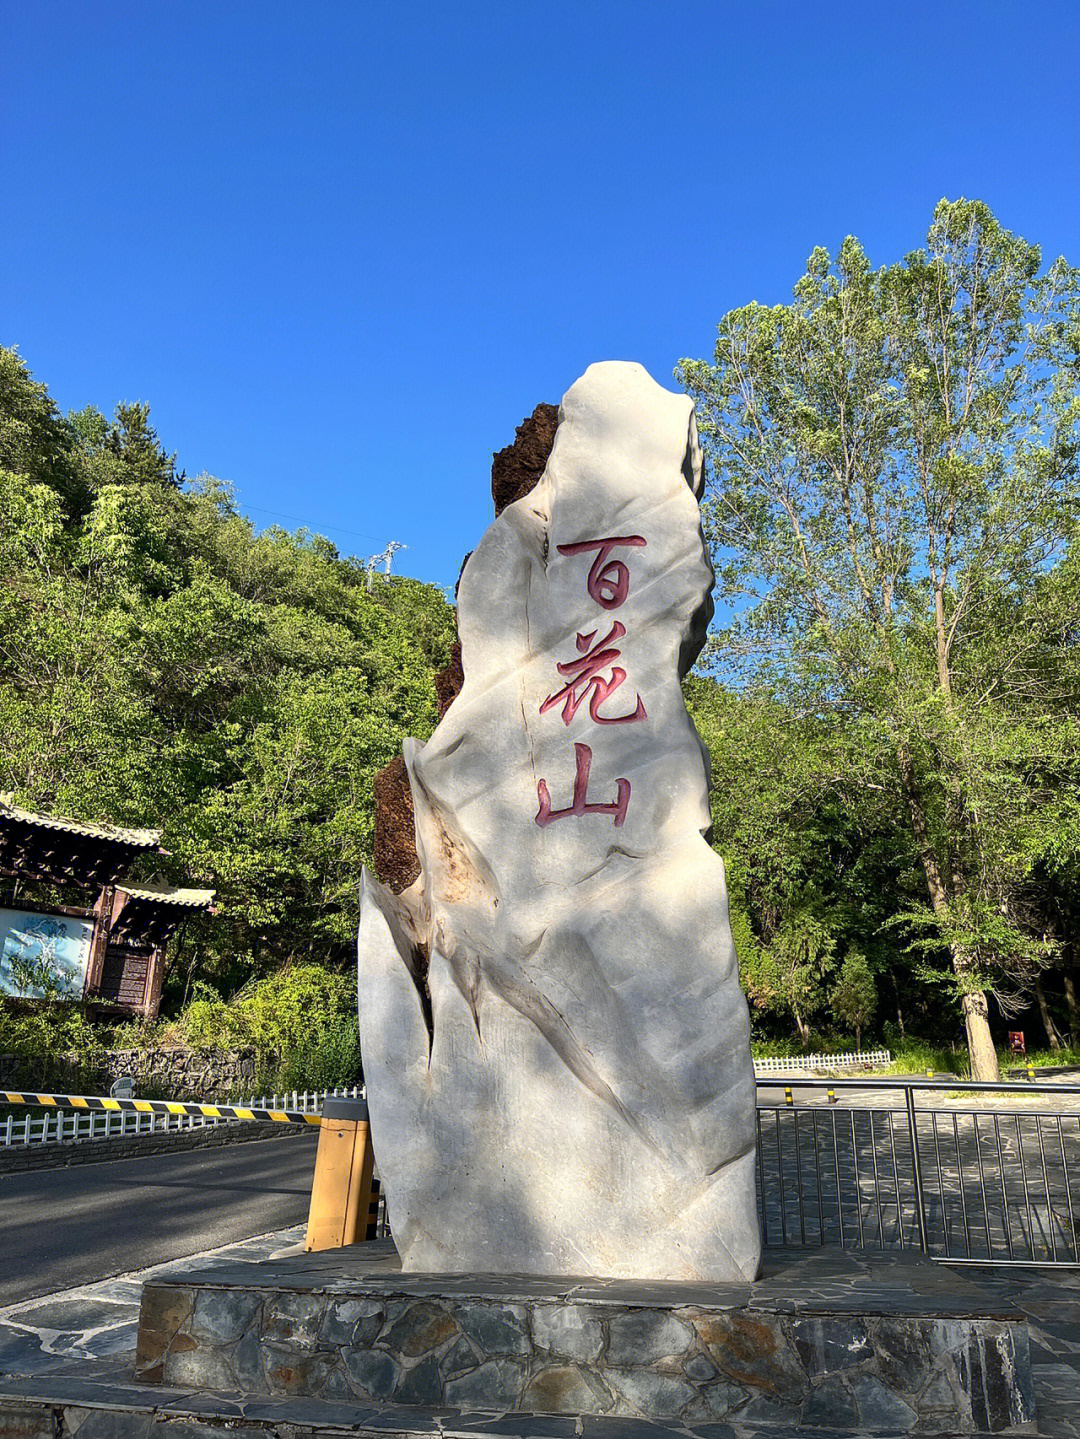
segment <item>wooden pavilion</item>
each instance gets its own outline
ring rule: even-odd
[[[159,1007],[167,942],[182,922],[198,912],[213,912],[214,891],[128,878],[131,864],[150,855],[165,855],[159,830],[126,828],[34,812],[17,807],[10,796],[0,794],[0,882],[0,933],[0,994],[28,1000],[54,996],[81,1001],[96,1012],[153,1016]]]

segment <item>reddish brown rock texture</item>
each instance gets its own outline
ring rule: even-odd
[[[383,883],[395,893],[400,893],[415,881],[421,871],[415,845],[414,810],[404,758],[400,754],[375,776],[373,789],[375,805],[374,866]]]
[[[530,492],[538,482],[545,469],[554,441],[558,420],[558,406],[541,403],[517,428],[514,443],[493,455],[491,489],[497,518],[507,506]]]
[[[376,775],[374,783],[375,816],[374,867],[381,881],[394,893],[400,893],[418,878],[420,867],[415,848],[414,811],[404,760],[400,755]],[[493,454],[491,486],[496,518],[511,503],[528,494],[538,483],[551,452],[558,423],[558,406],[541,403],[516,429],[515,443]],[[454,642],[447,666],[434,677],[439,719],[443,717],[464,683],[460,642]]]
[[[464,682],[460,641],[454,641],[447,666],[433,677],[436,691],[438,716],[441,721],[453,700],[460,692]]]

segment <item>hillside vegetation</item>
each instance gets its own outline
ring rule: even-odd
[[[171,947],[165,1006],[180,1003],[198,978],[227,996],[258,975],[311,959],[336,969],[353,963],[359,867],[370,860],[373,830],[372,779],[409,734],[427,737],[437,717],[432,676],[445,662],[453,635],[453,613],[440,589],[405,578],[376,576],[370,590],[362,567],[319,535],[273,528],[259,534],[237,510],[228,486],[208,476],[186,481],[150,426],[148,405],[120,405],[111,420],[91,408],[64,418],[14,350],[0,350],[0,785],[27,806],[86,819],[162,828],[170,858],[153,862],[167,874],[217,887],[219,915],[189,923]]]
[[[711,758],[712,841],[728,864],[733,932],[760,1046],[840,1049],[883,1039],[914,1067],[965,1067],[992,1078],[1009,1027],[1061,1057],[1080,1049],[1080,722],[1080,275],[1002,229],[982,204],[939,205],[923,250],[876,271],[853,239],[834,257],[815,250],[788,306],[748,306],[723,317],[714,362],[684,361],[679,374],[696,400],[710,475],[704,512],[725,620],[684,689]],[[267,1017],[324,1009],[321,1029],[347,1050],[350,987],[322,981],[309,966],[344,975],[352,965],[359,871],[373,850],[373,777],[411,733],[425,739],[436,722],[433,676],[449,656],[454,614],[440,590],[406,578],[374,578],[317,534],[254,530],[221,481],[179,475],[140,404],[62,416],[14,351],[0,351],[0,785],[32,807],[165,829],[171,872],[216,886],[221,914],[189,925],[171,952],[164,1013],[190,1042],[288,1048]]]

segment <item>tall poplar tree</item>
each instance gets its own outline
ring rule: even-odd
[[[1080,274],[1060,259],[1042,273],[1039,248],[1004,230],[984,204],[961,200],[937,205],[924,249],[875,271],[855,238],[845,240],[837,257],[815,250],[788,306],[743,306],[721,320],[713,364],[685,359],[676,372],[694,399],[710,472],[706,525],[731,622],[714,639],[713,657],[727,673],[803,709],[840,713],[859,750],[852,764],[896,788],[925,881],[926,907],[903,915],[917,947],[949,957],[948,985],[960,1000],[975,1078],[999,1077],[989,1023],[988,994],[1007,1012],[1030,988],[1054,946],[1016,904],[1040,849],[1035,827],[1064,824],[1076,801],[1073,648],[1080,612],[1064,613],[1057,572],[1076,563],[1080,421]]]

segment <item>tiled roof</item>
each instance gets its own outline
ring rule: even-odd
[[[139,882],[132,883],[121,881],[117,887],[132,898],[193,908],[209,908],[216,892],[212,889],[183,888],[159,883]]]
[[[71,818],[28,811],[13,804],[9,795],[0,795],[0,820],[13,819],[45,829],[57,830],[81,836],[145,848],[153,848],[159,845],[162,832],[152,829],[135,829],[77,820]]]

